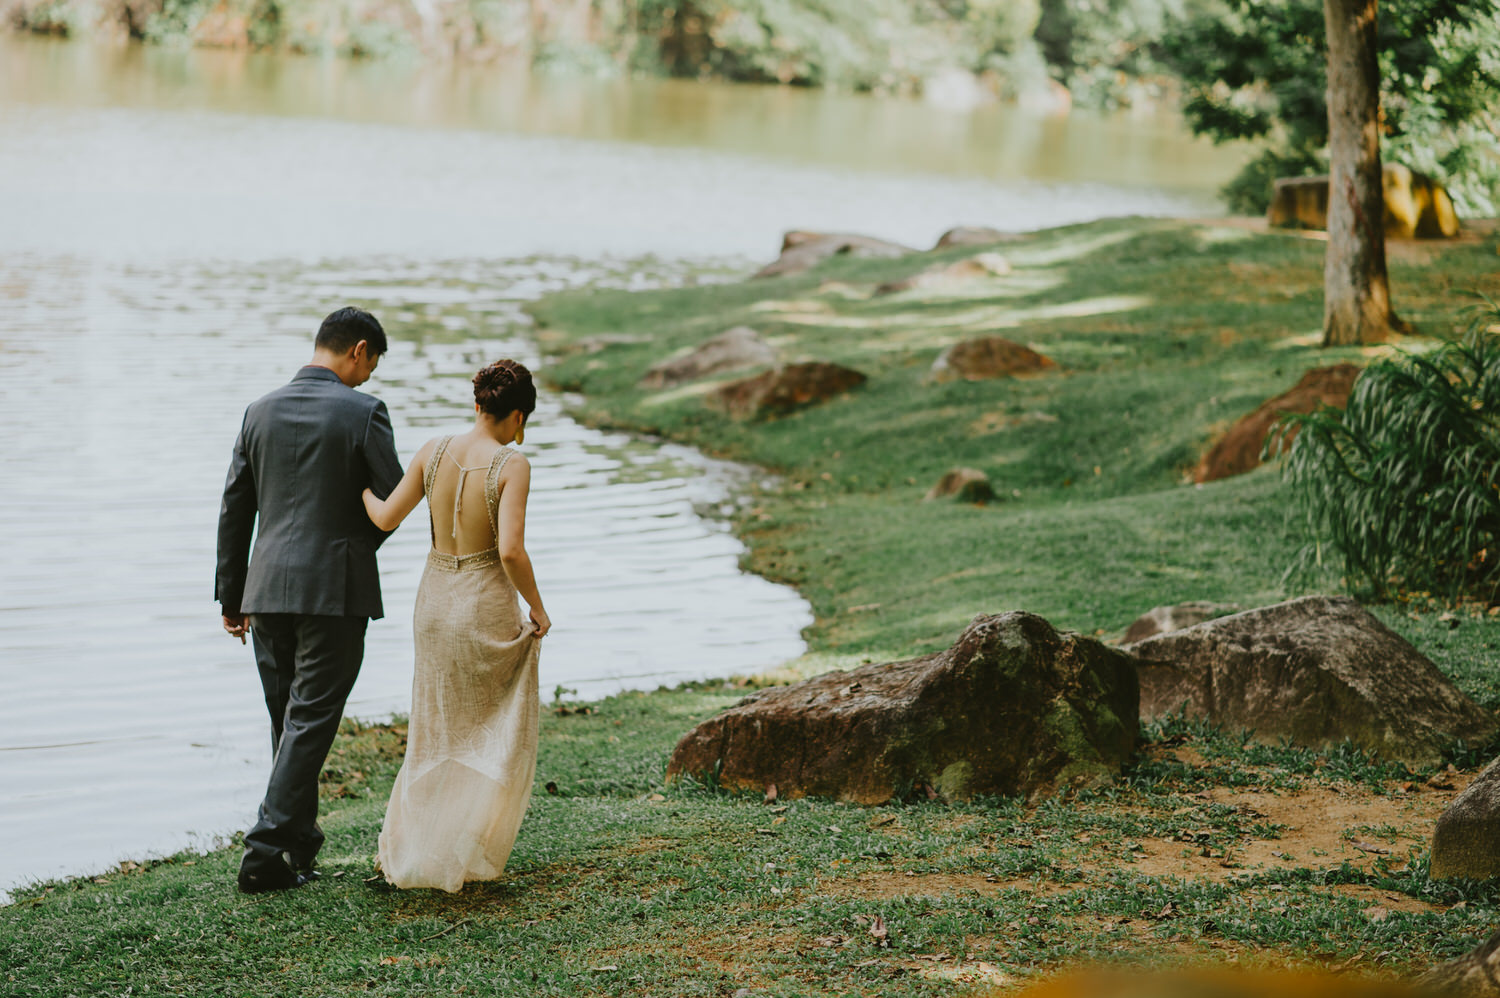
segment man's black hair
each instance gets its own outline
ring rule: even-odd
[[[386,335],[379,321],[370,312],[351,306],[339,309],[326,317],[320,326],[315,342],[316,347],[338,354],[348,353],[361,339],[367,342],[367,349],[372,355],[381,356],[387,352],[388,346]]]

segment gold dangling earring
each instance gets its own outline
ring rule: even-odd
[[[524,423],[517,429],[514,439],[514,443],[518,445],[522,444],[524,441]]]

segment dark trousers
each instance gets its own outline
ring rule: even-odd
[[[245,836],[244,872],[261,874],[284,869],[286,863],[298,870],[309,868],[325,837],[317,824],[319,775],[339,725],[347,699],[360,669],[368,618],[293,614],[255,614],[250,617],[251,635],[271,723],[273,763],[265,797],[260,806],[256,823]]]

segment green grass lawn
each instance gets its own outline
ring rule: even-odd
[[[403,727],[346,725],[325,775],[323,881],[286,895],[247,897],[234,892],[234,847],[23,889],[0,913],[0,993],[20,995],[735,995],[947,995],[1093,961],[1230,960],[1249,965],[1320,965],[1381,974],[1408,974],[1471,948],[1493,929],[1500,893],[1494,885],[1428,882],[1425,873],[1433,819],[1488,758],[1488,746],[1456,750],[1453,772],[1412,773],[1341,747],[1323,751],[1259,745],[1240,734],[1180,723],[1145,728],[1140,752],[1116,787],[1063,800],[932,801],[865,809],[814,799],[771,802],[663,780],[676,738],[743,695],[744,680],[617,696],[580,710],[546,712],[535,792],[505,879],[459,892],[379,892],[367,886],[383,807],[404,743]],[[561,295],[534,307],[551,381],[584,393],[580,415],[596,424],[651,431],[778,472],[748,495],[734,521],[751,570],[797,585],[817,611],[797,673],[918,654],[948,645],[974,613],[1027,608],[1062,626],[1113,638],[1144,609],[1191,598],[1260,605],[1336,579],[1287,584],[1282,574],[1300,540],[1286,530],[1286,493],[1274,467],[1199,488],[1183,477],[1218,431],[1312,367],[1381,352],[1319,349],[1321,245],[1304,237],[1177,222],[1118,220],[1042,232],[1002,247],[1015,273],[962,294],[869,296],[868,289],[964,251],[885,261],[833,260],[807,276],[656,292]],[[636,385],[651,362],[741,322],[757,327],[790,359],[838,360],[871,376],[858,392],[785,418],[740,424],[704,407],[701,390],[646,392]],[[1396,305],[1428,337],[1450,336],[1462,325],[1463,290],[1500,291],[1495,244],[1486,241],[1392,252]],[[1371,608],[1485,706],[1500,708],[1499,618],[1472,606],[1448,618],[1414,603]],[[991,330],[1031,345],[1059,362],[1059,373],[1028,379],[931,385],[925,375],[944,344]],[[933,480],[954,465],[986,470],[1004,497],[988,507],[920,501]]]

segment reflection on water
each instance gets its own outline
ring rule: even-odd
[[[8,709],[0,745],[0,885],[96,866],[125,853],[181,846],[187,829],[232,830],[254,809],[266,772],[266,722],[250,651],[220,633],[211,594],[218,495],[243,406],[291,375],[310,355],[310,337],[328,303],[358,302],[383,317],[394,344],[369,387],[390,405],[403,459],[431,435],[465,428],[472,417],[470,374],[499,355],[536,363],[516,303],[549,289],[582,283],[657,283],[673,271],[540,261],[504,264],[269,266],[250,269],[124,267],[62,259],[9,258],[0,285],[0,417],[9,445],[0,455],[0,663],[0,700]],[[725,503],[736,470],[676,446],[654,447],[583,428],[562,415],[559,398],[543,393],[524,446],[535,467],[528,541],[555,626],[542,655],[542,689],[566,686],[584,696],[765,668],[799,654],[810,612],[795,592],[738,571],[739,546],[720,521],[697,514]],[[429,540],[420,509],[380,552],[388,618],[373,625],[350,712],[376,717],[407,708],[411,672],[411,606]]]
[[[774,256],[785,229],[857,231],[927,247],[947,227],[963,224],[1025,230],[1120,214],[1184,215],[1217,212],[1212,193],[1242,156],[1183,136],[1180,126],[1156,119],[1041,119],[998,107],[959,117],[909,102],[763,88],[646,81],[548,81],[490,76],[478,68],[448,71],[224,53],[115,49],[0,39],[0,238],[0,249],[124,258],[182,256],[252,259],[383,254],[414,257],[565,255]]]
[[[1174,110],[1107,115],[1080,113],[1050,117],[999,103],[964,112],[941,109],[914,99],[882,98],[801,88],[658,79],[597,79],[530,74],[521,66],[428,65],[417,62],[319,59],[219,50],[110,47],[0,36],[0,93],[14,100],[67,105],[271,114],[698,148],[843,169],[938,173],[1006,181],[1088,182],[1212,194],[1243,162],[1245,151],[1191,136]]]

